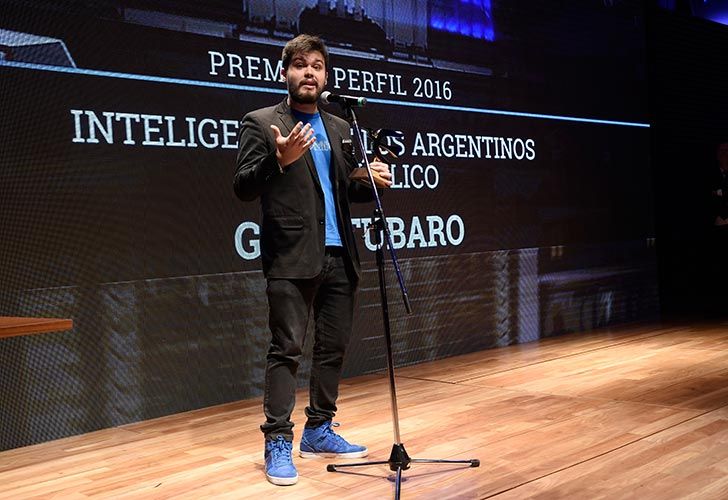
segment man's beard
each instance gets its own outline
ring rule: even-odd
[[[290,84],[288,89],[291,100],[301,104],[312,104],[317,102],[322,91],[322,90],[317,87],[316,91],[312,94],[303,94],[299,91],[301,86],[294,88]]]

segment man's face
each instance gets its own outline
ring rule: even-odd
[[[292,59],[287,69],[282,69],[282,74],[287,83],[288,91],[290,96],[293,101],[304,104],[311,104],[316,102],[323,91],[327,82],[327,78],[324,55],[317,51],[296,54]]]

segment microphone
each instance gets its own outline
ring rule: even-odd
[[[323,104],[337,103],[343,107],[364,107],[366,104],[366,98],[362,97],[351,96],[345,95],[340,95],[334,94],[328,91],[324,91],[320,96],[320,98]]]

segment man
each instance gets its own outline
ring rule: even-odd
[[[728,141],[723,141],[718,145],[716,152],[717,168],[713,170],[711,181],[711,221],[713,225],[709,241],[710,249],[706,256],[706,274],[709,278],[706,282],[705,292],[707,301],[706,305],[715,312],[721,314],[725,311],[726,293],[726,283],[728,279],[728,268],[726,264],[726,257],[728,253]]]
[[[728,141],[719,144],[716,151],[716,157],[718,164],[718,169],[715,171],[712,182],[712,200],[713,222],[714,226],[728,226]]]
[[[370,189],[350,181],[348,175],[357,165],[350,151],[342,145],[350,140],[350,127],[346,121],[318,109],[318,99],[326,84],[329,61],[327,48],[317,36],[301,35],[287,43],[283,50],[281,75],[287,84],[288,96],[281,104],[246,114],[242,121],[234,186],[236,194],[244,201],[260,197],[262,210],[261,251],[263,270],[266,277],[271,343],[268,351],[263,405],[266,421],[261,427],[265,437],[266,477],[275,485],[296,484],[298,476],[292,458],[293,425],[290,418],[295,403],[296,375],[308,322],[313,311],[315,334],[308,406],[305,411],[307,418],[300,445],[300,455],[305,458],[318,456],[355,458],[367,456],[367,447],[350,444],[332,430],[344,353],[351,335],[355,291],[360,273],[359,258],[350,220],[349,201],[372,201]],[[391,175],[386,164],[372,161],[372,168],[391,186]]]

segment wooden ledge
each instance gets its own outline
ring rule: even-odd
[[[6,317],[0,316],[0,338],[52,332],[59,331],[66,331],[73,328],[73,323],[72,319],[52,318],[12,317]]]

